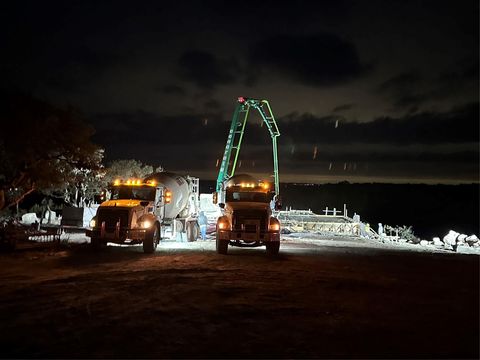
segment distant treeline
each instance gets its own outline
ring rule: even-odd
[[[462,233],[479,235],[479,184],[459,185],[389,184],[353,184],[347,183],[311,185],[307,184],[281,184],[281,191],[284,208],[291,206],[294,209],[311,209],[314,213],[323,214],[324,208],[343,210],[343,204],[347,204],[348,213],[351,218],[355,212],[360,215],[362,221],[370,223],[373,229],[377,229],[378,222],[389,225],[403,225],[412,226],[415,234],[426,239],[430,239],[434,236],[443,237],[451,229]],[[203,188],[205,193],[213,191],[213,183],[204,182]]]

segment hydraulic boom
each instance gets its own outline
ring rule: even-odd
[[[274,175],[275,194],[279,197],[279,183],[278,162],[277,139],[280,133],[270,106],[268,100],[260,100],[243,97],[239,97],[237,105],[235,109],[229,133],[216,184],[216,191],[221,192],[223,184],[235,174],[236,167],[243,137],[250,110],[250,108],[256,109],[260,114],[270,134],[272,140]]]

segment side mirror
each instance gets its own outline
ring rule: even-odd
[[[219,193],[215,192],[212,194],[212,198],[213,204],[217,204],[218,200],[218,194]]]
[[[221,209],[224,209],[225,208],[225,204],[224,203],[220,203],[218,204]]]

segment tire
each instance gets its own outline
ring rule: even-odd
[[[195,222],[187,222],[186,227],[187,238],[188,242],[191,242],[196,241],[199,235],[199,227],[197,223]]]
[[[274,241],[272,242],[267,242],[266,245],[266,251],[268,255],[276,255],[279,253],[280,243],[279,241]]]
[[[218,254],[221,254],[226,255],[228,251],[228,240],[223,240],[219,239],[218,234],[216,236],[216,250]]]
[[[175,224],[175,228],[177,233],[182,233],[184,230],[184,223],[180,220],[176,219],[174,220]]]
[[[148,253],[149,254],[154,253],[159,242],[160,238],[160,230],[158,224],[155,224],[153,229],[151,231],[147,232],[146,236],[143,242],[143,249],[144,253]]]

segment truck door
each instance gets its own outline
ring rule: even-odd
[[[163,218],[164,210],[164,205],[162,200],[163,198],[163,194],[164,188],[162,187],[157,187],[155,192],[154,213],[158,218]]]

